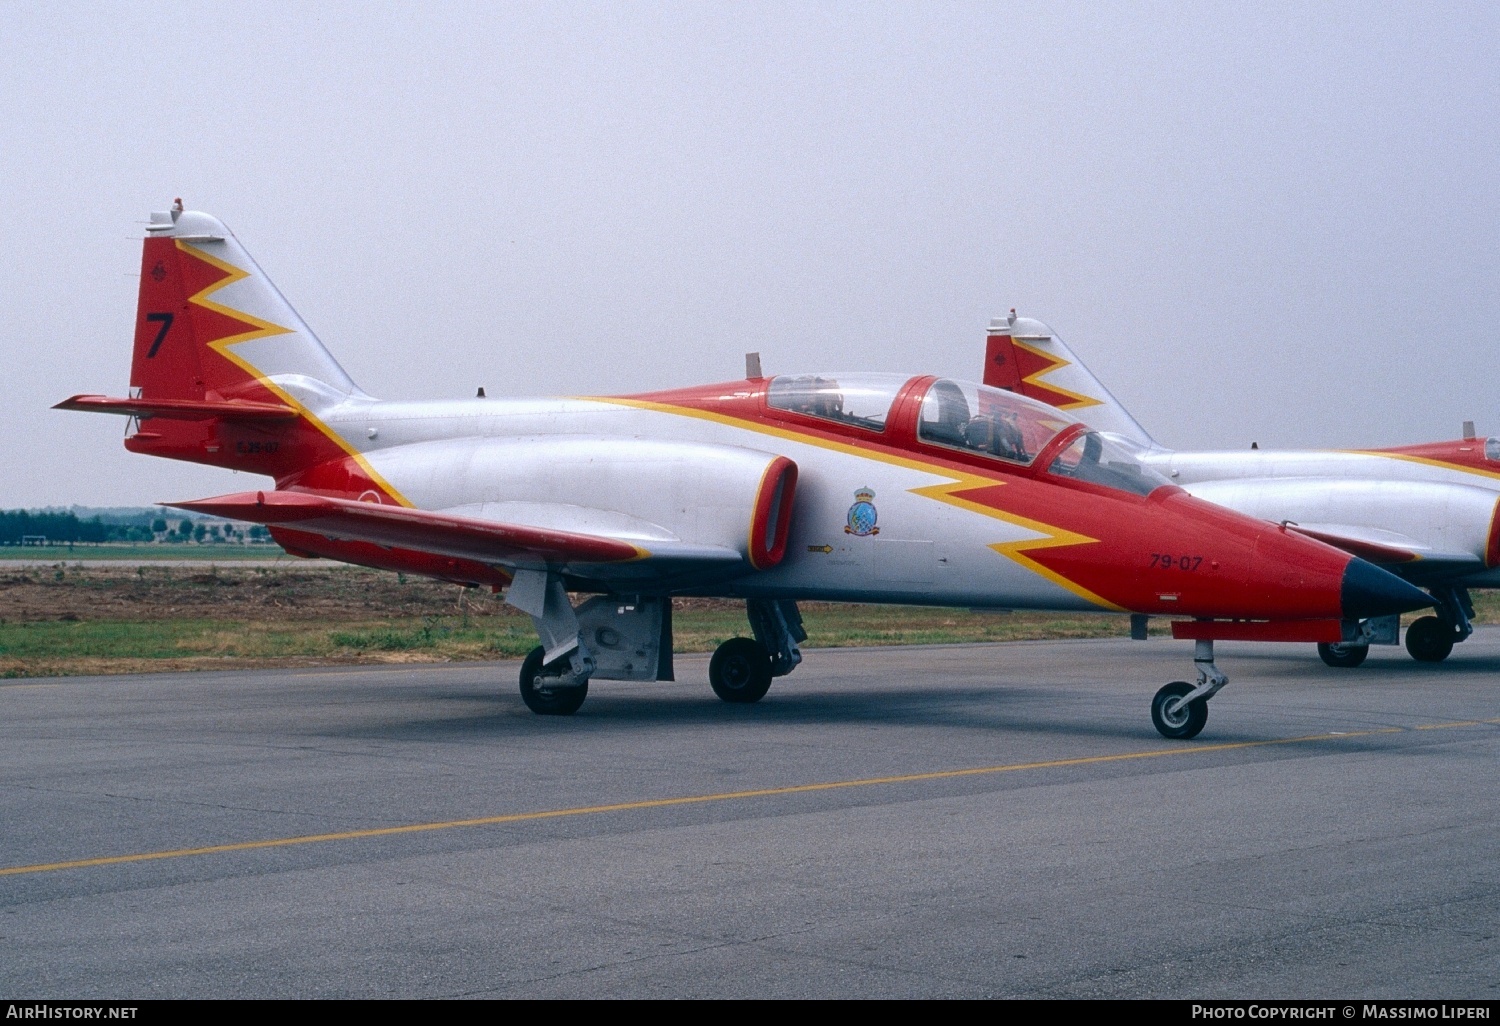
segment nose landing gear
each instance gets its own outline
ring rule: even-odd
[[[1228,683],[1228,678],[1214,664],[1213,640],[1197,639],[1195,643],[1194,661],[1197,672],[1197,686],[1182,681],[1166,684],[1155,694],[1151,705],[1151,716],[1153,724],[1161,735],[1170,739],[1191,739],[1200,733],[1207,721],[1207,702]]]

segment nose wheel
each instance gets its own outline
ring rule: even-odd
[[[1196,685],[1181,681],[1169,683],[1161,688],[1154,697],[1151,706],[1151,714],[1153,725],[1163,737],[1176,740],[1186,740],[1197,736],[1206,724],[1208,712],[1207,703],[1228,682],[1228,678],[1214,665],[1213,640],[1195,640],[1194,661],[1198,679]]]
[[[1161,735],[1170,739],[1190,739],[1198,735],[1206,724],[1208,712],[1206,699],[1200,698],[1189,701],[1183,700],[1195,690],[1194,685],[1180,681],[1166,684],[1154,696],[1151,707],[1151,715],[1153,724]]]

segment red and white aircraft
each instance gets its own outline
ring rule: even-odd
[[[1196,640],[1197,683],[1169,683],[1152,700],[1153,722],[1166,737],[1194,737],[1205,723],[1208,701],[1228,680],[1213,664],[1213,638],[1252,637],[1339,641],[1352,622],[1429,605],[1428,597],[1396,576],[1315,540],[1193,498],[1072,417],[1011,392],[954,380],[866,373],[761,377],[629,397],[376,401],[353,383],[220,220],[179,208],[152,216],[145,242],[129,398],[79,395],[58,405],[133,417],[128,450],[267,475],[274,487],[174,505],[267,525],[287,551],[505,590],[508,602],[531,615],[541,641],[520,672],[522,698],[537,713],[568,714],[579,708],[591,679],[671,680],[671,595],[745,598],[753,638],[730,639],[712,656],[710,684],[728,702],[754,702],[801,661],[798,599],[1121,612],[1188,617],[1174,633]],[[573,608],[568,592],[595,595]]]
[[[1379,565],[1430,592],[1437,614],[1418,618],[1406,629],[1406,648],[1419,661],[1439,662],[1472,633],[1470,588],[1500,587],[1500,438],[1476,439],[1469,424],[1462,439],[1383,449],[1313,450],[1169,451],[1156,442],[1044,323],[1012,313],[991,322],[986,343],[985,383],[1036,399],[1073,414],[1193,495],[1323,541]],[[1331,666],[1352,667],[1364,662],[1370,644],[1397,644],[1399,625],[1396,615],[1366,618],[1352,638],[1318,645],[1323,660]]]

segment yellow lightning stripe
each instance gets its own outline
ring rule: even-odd
[[[231,351],[230,347],[240,343],[281,334],[292,334],[293,330],[261,319],[209,299],[211,294],[250,276],[248,272],[177,238],[175,242],[178,249],[224,272],[226,277],[208,286],[189,298],[189,302],[232,319],[256,325],[253,330],[210,342],[205,345],[237,366],[289,406],[353,459],[372,481],[403,506],[414,508],[413,504],[372,467],[365,457],[292,395],[272,382],[255,366]]]
[[[1069,361],[1064,360],[1028,344],[1012,336],[1012,344],[1046,361],[1049,365],[1023,378],[1023,383],[1030,384],[1058,394],[1069,396],[1074,401],[1058,406],[1059,409],[1077,409],[1102,404],[1101,400],[1081,394],[1042,380],[1044,376],[1072,365]]]
[[[951,483],[929,486],[909,490],[914,494],[934,499],[1020,526],[1045,536],[1041,538],[1001,543],[992,543],[988,547],[1087,601],[1112,611],[1122,612],[1126,609],[1098,595],[1029,557],[1026,553],[1032,550],[1097,543],[1098,539],[1009,513],[1001,514],[992,508],[954,494],[976,487],[986,487],[1000,483],[985,478],[971,477]]]
[[[1377,450],[1338,450],[1345,453],[1394,459],[1432,466],[1442,469],[1477,476],[1500,479],[1500,472],[1487,470],[1432,458]]]
[[[850,444],[709,411],[645,400],[610,397],[590,397],[586,401],[605,402],[656,412],[692,417],[879,462],[949,478],[947,483],[910,489],[910,493],[938,501],[1040,534],[1042,538],[990,544],[993,550],[1088,602],[1112,611],[1123,611],[1123,607],[1109,601],[1031,559],[1025,553],[1030,550],[1081,544],[1097,543],[1097,539],[996,509],[953,494],[972,489],[1006,485],[1005,481],[962,472],[916,459],[875,451]]]

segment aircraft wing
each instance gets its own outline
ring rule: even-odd
[[[1414,539],[1396,532],[1356,525],[1288,522],[1287,528],[1355,555],[1404,577],[1415,578],[1480,571],[1486,568],[1483,560],[1471,553],[1438,551]]]
[[[586,533],[288,491],[257,491],[165,504],[195,512],[282,528],[339,541],[362,542],[510,568],[559,568],[578,576],[603,579],[635,579],[692,573],[732,576],[751,568],[741,553],[726,547],[688,543],[673,539],[628,539],[601,533]]]

